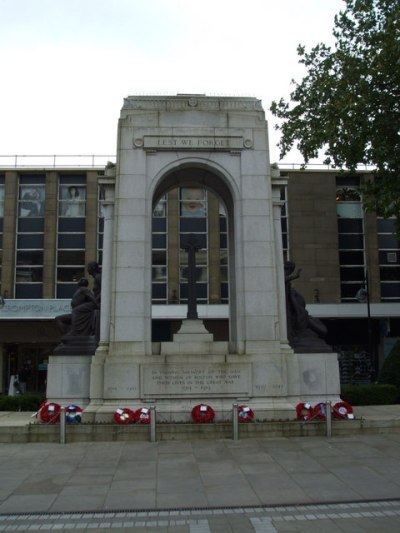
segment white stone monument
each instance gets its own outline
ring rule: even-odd
[[[287,338],[285,286],[280,217],[281,210],[280,189],[285,182],[281,177],[272,175],[269,158],[267,124],[260,101],[254,98],[208,97],[201,95],[178,95],[173,97],[132,96],[125,99],[118,126],[117,167],[108,167],[100,182],[105,192],[104,208],[105,220],[103,253],[100,343],[91,365],[89,404],[86,409],[87,420],[108,421],[117,407],[137,407],[155,404],[158,420],[189,421],[192,407],[199,403],[208,403],[216,410],[216,421],[228,418],[233,402],[246,403],[262,418],[293,417],[295,405],[300,401],[318,402],[327,400],[338,401],[340,392],[337,353],[297,354],[289,347]],[[184,320],[181,329],[171,342],[161,343],[160,349],[155,349],[151,341],[152,302],[151,289],[152,211],[159,198],[169,190],[179,186],[205,187],[215,193],[225,205],[228,224],[229,254],[229,342],[215,342],[200,320]]]

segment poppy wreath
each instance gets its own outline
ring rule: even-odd
[[[314,416],[315,415],[313,407],[308,403],[299,403],[296,407],[297,419],[300,420],[311,420]]]
[[[333,407],[333,413],[335,418],[349,419],[353,419],[354,418],[353,409],[352,407],[349,403],[341,401],[343,402],[337,402]]]
[[[197,423],[209,423],[213,422],[215,416],[215,412],[211,406],[203,404],[199,404],[192,409],[191,414],[193,421]]]
[[[115,411],[113,419],[116,423],[121,424],[128,424],[135,421],[135,412],[128,408],[119,408]]]
[[[72,404],[66,408],[65,413],[66,422],[70,424],[79,423],[81,422],[82,410],[80,407]]]
[[[59,419],[61,408],[59,404],[51,402],[49,403],[44,401],[39,409],[38,413],[41,421],[50,424],[59,422]]]
[[[248,406],[242,405],[238,407],[238,416],[239,422],[244,423],[248,423],[253,421],[254,417],[254,412]]]
[[[322,402],[320,402],[314,406],[314,413],[316,418],[321,420],[325,420],[327,415],[327,407],[326,403]]]
[[[146,424],[150,423],[150,409],[148,408],[143,407],[138,409],[137,409],[134,414],[134,419],[136,423],[141,424]]]

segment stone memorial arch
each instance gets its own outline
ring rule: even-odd
[[[136,407],[151,403],[156,405],[158,414],[168,420],[187,420],[195,403],[211,403],[220,418],[230,409],[233,401],[247,401],[257,410],[273,417],[280,417],[299,401],[337,399],[339,391],[337,356],[331,353],[297,354],[289,347],[287,335],[285,286],[280,217],[281,211],[280,188],[286,183],[282,177],[272,175],[269,157],[267,124],[260,101],[254,98],[207,97],[202,95],[179,95],[172,97],[131,96],[125,99],[118,126],[117,165],[109,166],[99,181],[104,193],[103,209],[105,219],[102,276],[100,342],[95,355],[91,358],[87,416],[97,420],[104,420],[120,405]],[[156,347],[151,342],[152,303],[151,290],[152,212],[159,198],[174,187],[203,187],[213,192],[226,207],[229,249],[229,341],[216,343],[199,318],[183,320],[181,328],[171,341]]]

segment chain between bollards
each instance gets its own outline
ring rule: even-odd
[[[156,442],[156,407],[154,406],[150,406],[150,442]]]
[[[329,439],[332,435],[332,413],[331,409],[332,405],[331,401],[327,401],[326,404],[326,435]]]
[[[61,406],[59,418],[60,422],[60,444],[65,444],[66,440],[66,418],[65,407]]]
[[[240,440],[239,439],[239,434],[238,413],[238,404],[234,403],[232,407],[232,423],[233,435],[232,437],[234,441]]]

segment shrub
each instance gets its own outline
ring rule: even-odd
[[[383,363],[383,365],[378,377],[378,383],[385,384],[389,384],[393,385],[397,388],[398,394],[398,401],[400,398],[400,341],[397,341]]]
[[[398,393],[397,389],[394,385],[386,384],[371,384],[369,385],[342,385],[341,390],[341,398],[353,406],[378,405],[386,405],[395,404],[397,401]]]
[[[0,396],[0,411],[25,411],[29,412],[38,410],[42,402],[45,398],[41,395],[29,394],[22,394],[24,395],[8,396]]]

